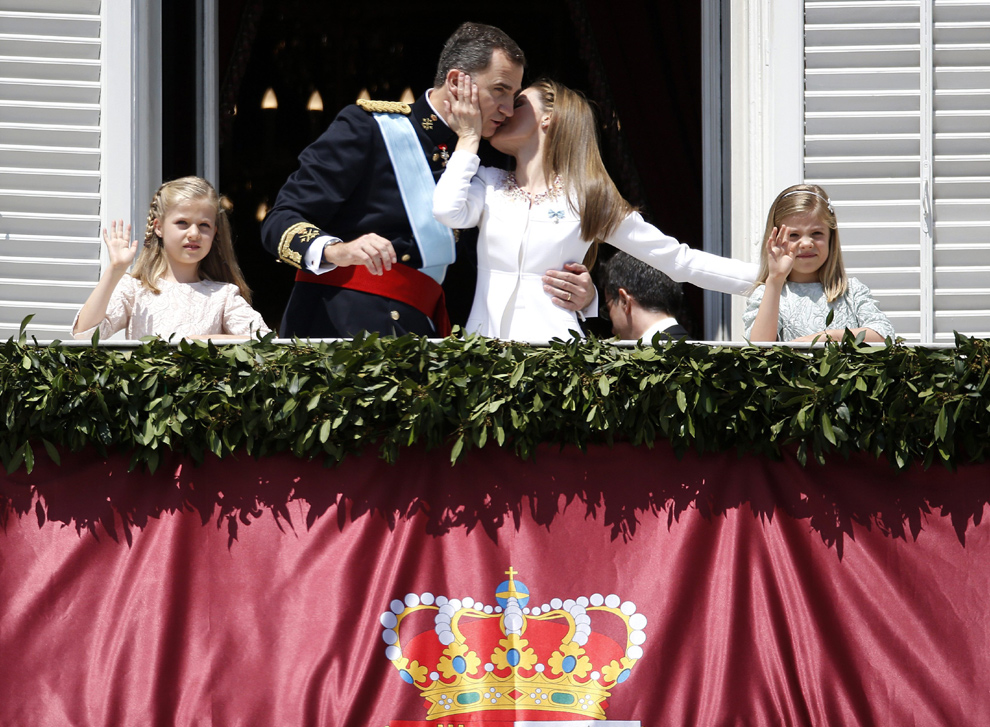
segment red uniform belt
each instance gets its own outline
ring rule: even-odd
[[[302,270],[297,271],[295,281],[314,283],[374,294],[404,303],[415,308],[432,320],[439,336],[448,336],[452,330],[445,304],[443,289],[434,279],[417,270],[401,264],[393,264],[392,269],[380,276],[374,275],[363,266],[338,267],[331,271],[318,275]]]

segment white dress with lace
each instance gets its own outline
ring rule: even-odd
[[[100,338],[104,339],[123,329],[127,339],[137,339],[150,335],[157,335],[167,339],[174,334],[178,337],[198,335],[225,334],[252,336],[257,332],[268,333],[270,330],[262,318],[241,295],[236,285],[205,280],[188,284],[159,280],[160,293],[156,294],[143,286],[140,281],[128,274],[123,277],[112,294],[104,320],[99,324]],[[89,339],[93,334],[96,326],[73,334],[75,339]],[[71,329],[76,327],[78,313]]]
[[[778,341],[789,341],[829,329],[839,329],[870,328],[884,338],[896,335],[893,327],[886,315],[881,311],[872,296],[870,289],[856,278],[848,278],[848,291],[831,303],[827,302],[823,286],[819,282],[805,283],[786,282],[783,286],[780,299],[778,321]],[[761,285],[749,296],[743,318],[745,333],[748,340],[764,295],[765,286]],[[830,311],[834,313],[832,321],[826,325],[827,317]]]
[[[532,199],[515,184],[514,176],[502,170],[480,166],[478,156],[458,150],[452,154],[434,193],[434,217],[455,230],[479,226],[477,287],[466,329],[486,336],[529,341],[545,341],[555,337],[569,338],[569,331],[581,332],[576,313],[556,306],[543,288],[542,277],[548,270],[560,270],[565,263],[582,261],[590,245],[580,236],[580,221],[559,186]],[[672,279],[727,293],[743,294],[751,288],[757,270],[756,265],[714,255],[690,248],[644,221],[639,213],[631,213],[605,241],[668,274]]]

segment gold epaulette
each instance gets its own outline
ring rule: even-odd
[[[410,105],[402,102],[384,101],[359,99],[356,103],[362,109],[370,113],[384,113],[410,115],[411,111]]]

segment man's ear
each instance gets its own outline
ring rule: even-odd
[[[444,85],[451,98],[456,98],[457,86],[461,71],[457,69],[450,69],[446,75]]]
[[[631,309],[634,299],[625,288],[620,287],[618,290],[617,306],[618,304],[624,313],[628,314]]]

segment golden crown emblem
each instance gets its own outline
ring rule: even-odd
[[[518,574],[512,567],[494,593],[496,603],[487,605],[470,597],[457,598],[411,593],[392,602],[381,618],[387,656],[405,682],[419,689],[428,706],[427,721],[480,712],[513,711],[515,717],[604,719],[610,690],[628,679],[636,662],[642,657],[646,619],[629,600],[624,602],[617,596],[596,594],[564,600],[555,598],[540,606],[530,607],[530,590],[514,577]]]

